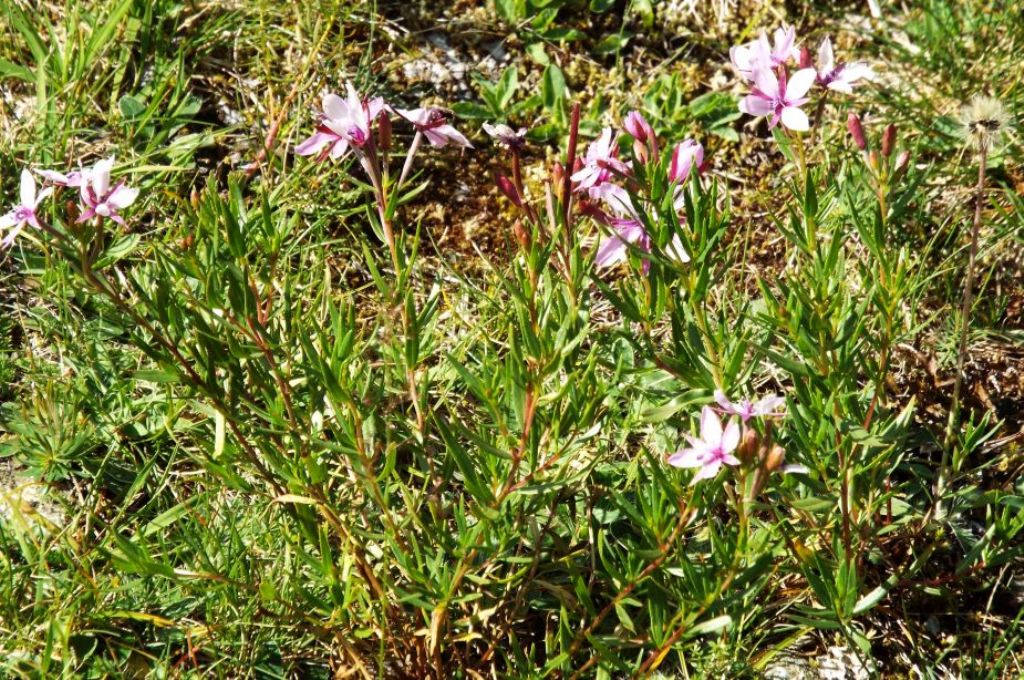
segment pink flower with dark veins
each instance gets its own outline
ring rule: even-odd
[[[593,198],[600,197],[600,191],[594,191],[609,181],[616,173],[625,174],[629,172],[629,166],[617,158],[618,150],[614,134],[611,128],[605,128],[600,137],[589,145],[583,160],[583,167],[572,175],[571,180],[577,183],[576,191],[588,190]]]
[[[854,82],[863,79],[870,79],[874,76],[874,72],[866,62],[836,63],[830,39],[826,37],[819,47],[818,56],[817,82],[828,89],[852,95]]]
[[[118,212],[134,203],[140,190],[127,187],[123,181],[112,187],[110,174],[114,163],[114,156],[97,162],[92,168],[83,171],[81,179],[80,192],[83,211],[76,221],[83,222],[95,217],[108,218],[119,224],[126,224]]]
[[[409,110],[394,108],[395,112],[414,126],[417,131],[421,132],[433,146],[444,147],[450,142],[466,148],[473,148],[471,144],[466,137],[459,132],[449,123],[450,115],[438,108],[420,108]]]
[[[722,391],[716,390],[714,394],[715,400],[721,409],[723,413],[739,416],[744,424],[753,417],[781,417],[786,413],[781,409],[785,403],[785,397],[770,394],[754,402],[746,398],[736,402],[730,401]]]
[[[773,71],[761,68],[754,71],[754,88],[739,104],[740,111],[755,116],[770,116],[769,129],[773,128],[781,121],[782,125],[791,130],[798,131],[805,131],[809,129],[809,118],[799,107],[809,101],[805,96],[817,79],[817,72],[812,68],[802,69],[793,74],[788,80],[784,69],[777,76]]]
[[[346,100],[333,93],[325,94],[322,104],[323,108],[315,133],[295,147],[296,153],[303,156],[317,155],[317,160],[321,161],[329,157],[336,160],[345,157],[351,149],[358,152],[370,140],[373,123],[385,108],[383,98],[362,99],[351,83],[348,83]]]
[[[11,246],[16,238],[27,224],[37,229],[42,228],[36,214],[36,210],[40,202],[50,195],[53,191],[51,187],[45,188],[37,193],[35,181],[30,171],[23,169],[20,178],[20,201],[7,213],[0,217],[0,229],[9,230],[0,243],[0,249],[5,249]]]
[[[685,448],[670,456],[667,462],[673,466],[683,468],[700,468],[690,483],[695,484],[701,480],[715,477],[723,465],[736,466],[741,463],[733,454],[740,442],[740,427],[735,421],[731,421],[723,428],[722,422],[712,408],[705,406],[701,412],[700,423],[700,438],[685,435],[690,444],[690,448]]]

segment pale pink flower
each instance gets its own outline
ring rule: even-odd
[[[644,253],[650,253],[653,245],[650,236],[644,227],[639,215],[627,192],[617,185],[606,184],[607,191],[603,192],[602,197],[614,215],[600,214],[594,215],[597,220],[611,229],[613,233],[602,241],[595,256],[595,264],[600,267],[612,266],[626,260],[630,245]],[[674,235],[672,240],[665,250],[665,255],[671,260],[685,264],[691,260],[678,235]],[[642,266],[645,274],[649,272],[650,262],[645,259]]]
[[[704,151],[701,144],[691,139],[686,139],[674,148],[668,175],[670,181],[682,184],[686,182],[694,166],[699,170],[704,160]]]
[[[768,69],[757,69],[754,74],[754,88],[739,104],[740,111],[755,116],[770,116],[769,129],[774,128],[780,121],[786,127],[795,131],[805,131],[809,129],[809,121],[807,116],[799,107],[809,101],[805,96],[815,81],[818,73],[812,68],[797,70],[788,81],[784,70],[778,76]]]
[[[0,248],[9,248],[27,224],[39,230],[41,226],[36,214],[36,210],[41,201],[52,193],[52,188],[48,187],[37,193],[35,181],[31,173],[27,169],[23,169],[20,178],[20,201],[7,213],[0,217],[0,229],[9,230],[0,243]]]
[[[715,477],[723,465],[737,466],[741,463],[733,454],[740,441],[740,426],[734,421],[729,421],[724,430],[721,420],[711,407],[705,406],[701,413],[699,439],[690,435],[685,435],[690,444],[690,448],[685,448],[670,456],[667,462],[671,465],[682,468],[700,468],[694,477],[692,483]]]
[[[762,69],[771,70],[786,63],[791,59],[799,59],[799,49],[796,44],[795,28],[784,25],[774,31],[774,44],[770,43],[766,35],[763,31],[757,39],[749,43],[736,46],[730,49],[730,60],[739,75],[747,81],[753,80],[755,71]]]
[[[739,416],[744,424],[753,417],[780,417],[784,415],[782,408],[786,398],[772,394],[766,396],[755,402],[745,398],[737,402],[730,401],[722,391],[716,390],[714,394],[715,400],[721,409],[723,413]]]
[[[828,89],[847,94],[852,94],[854,82],[863,79],[872,79],[874,72],[866,62],[854,62],[847,64],[841,62],[836,64],[830,38],[826,37],[819,46],[818,57],[817,82]]]
[[[124,221],[118,212],[134,203],[140,191],[134,188],[128,188],[123,181],[112,187],[110,175],[115,158],[111,157],[98,162],[91,168],[82,172],[80,191],[81,200],[84,210],[76,222],[83,222],[94,217],[107,218],[123,225]]]
[[[433,146],[443,147],[452,142],[462,147],[473,148],[471,144],[466,137],[456,130],[449,122],[449,117],[442,109],[432,108],[420,108],[409,110],[394,108],[395,112],[414,126],[417,131],[421,132]]]
[[[69,187],[79,187],[82,179],[82,173],[79,171],[74,171],[64,174],[56,171],[46,170],[39,170],[35,172],[44,179],[54,185]]]
[[[600,137],[589,145],[583,160],[583,167],[570,178],[577,183],[576,191],[590,190],[591,196],[597,198],[600,193],[592,190],[598,189],[618,172],[623,174],[629,172],[629,166],[616,157],[618,150],[612,128],[605,128]]]
[[[326,94],[322,101],[323,110],[319,117],[316,132],[297,146],[295,150],[297,154],[304,156],[318,155],[318,161],[329,157],[336,160],[344,157],[352,149],[360,150],[371,139],[373,123],[385,108],[383,98],[362,99],[351,83],[348,83],[346,100],[333,93]]]
[[[486,133],[501,144],[511,149],[522,149],[525,145],[525,137],[527,129],[522,127],[516,130],[505,124],[500,123],[496,124],[484,123],[482,127]]]

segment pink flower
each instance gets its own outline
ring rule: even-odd
[[[596,214],[595,219],[611,228],[613,234],[602,241],[595,256],[595,264],[600,267],[612,266],[626,260],[630,245],[644,253],[650,253],[652,249],[652,241],[641,220],[638,213],[627,192],[617,185],[605,184],[607,189],[602,196],[615,215]],[[676,234],[664,252],[667,257],[677,262],[685,264],[691,259]],[[643,271],[646,275],[650,269],[650,262],[645,259],[643,263]]]
[[[781,121],[784,126],[795,131],[805,131],[809,129],[809,121],[807,116],[799,107],[809,101],[805,96],[815,81],[818,73],[812,68],[798,70],[787,82],[785,71],[781,71],[778,78],[771,70],[759,69],[754,72],[754,88],[739,104],[740,111],[755,116],[772,115],[769,128],[773,128]]]
[[[616,158],[618,150],[612,128],[605,128],[600,137],[588,146],[583,162],[583,167],[570,178],[577,183],[576,191],[590,190],[591,196],[597,198],[600,194],[593,189],[598,189],[614,175],[614,171],[625,173],[629,171],[629,166]]]
[[[82,172],[80,191],[81,200],[84,210],[76,222],[82,222],[97,216],[110,219],[123,225],[124,221],[118,212],[134,203],[140,190],[127,187],[123,181],[112,187],[110,175],[115,158],[111,157],[98,162],[91,168]]]
[[[501,144],[511,149],[522,149],[525,145],[526,128],[520,128],[516,130],[505,124],[496,124],[484,123],[482,127],[486,133]]]
[[[817,82],[828,89],[847,94],[851,94],[853,90],[853,83],[864,78],[870,79],[874,75],[872,69],[864,62],[855,62],[847,64],[841,62],[836,65],[830,38],[826,37],[819,47],[818,58]]]
[[[793,59],[799,59],[799,50],[795,43],[796,39],[794,28],[783,25],[774,31],[774,45],[770,44],[763,30],[757,40],[730,48],[730,59],[734,67],[743,79],[749,81],[753,80],[755,71],[759,69],[766,69],[771,70]]]
[[[753,417],[781,417],[785,412],[780,410],[785,403],[785,398],[774,394],[768,395],[755,402],[745,398],[738,402],[731,402],[722,391],[716,390],[714,395],[715,400],[725,414],[738,415],[744,424]]]
[[[347,86],[347,98],[343,99],[334,93],[326,94],[323,99],[323,111],[320,115],[316,132],[297,146],[295,150],[298,155],[307,156],[319,154],[317,160],[323,160],[329,156],[336,160],[344,157],[352,149],[361,149],[371,138],[373,124],[385,106],[382,98],[362,99],[350,82]]]
[[[702,411],[700,421],[700,439],[689,435],[685,435],[690,444],[690,448],[685,448],[670,456],[667,462],[671,465],[682,468],[700,468],[692,480],[693,483],[716,476],[722,465],[736,466],[741,463],[732,453],[737,447],[740,441],[740,426],[734,421],[730,421],[723,430],[722,422],[711,407],[705,406]]]
[[[623,126],[627,133],[637,141],[643,143],[655,140],[655,134],[653,128],[639,112],[634,110],[629,112],[623,121]]]
[[[670,181],[682,184],[686,182],[693,168],[699,168],[703,164],[704,152],[701,144],[691,139],[687,139],[676,146],[673,152],[668,177]]]
[[[35,181],[31,173],[27,169],[23,169],[20,178],[20,202],[7,213],[0,217],[0,229],[10,230],[0,243],[0,248],[7,248],[11,246],[18,235],[26,225],[30,225],[37,229],[42,228],[36,215],[36,210],[40,202],[52,193],[52,188],[46,188],[37,193]]]
[[[409,110],[395,108],[394,111],[413,125],[417,131],[422,132],[429,142],[436,147],[445,147],[449,142],[468,148],[472,148],[472,144],[448,122],[449,116],[439,108],[420,108]]]
[[[79,171],[73,171],[66,174],[54,171],[46,170],[40,170],[36,173],[45,180],[55,185],[70,187],[79,187],[82,179],[82,173]]]

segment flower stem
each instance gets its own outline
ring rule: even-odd
[[[978,159],[979,166],[975,192],[975,209],[971,235],[971,241],[961,307],[961,323],[956,374],[945,438],[945,444],[935,490],[935,515],[937,519],[943,517],[942,504],[942,497],[949,483],[951,454],[954,443],[957,438],[956,431],[960,418],[961,396],[969,335],[971,310],[973,305],[976,261],[984,200],[988,149],[987,144],[982,143],[979,148]]]

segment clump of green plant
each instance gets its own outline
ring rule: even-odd
[[[727,186],[707,171],[715,162],[695,138],[669,143],[636,111],[583,147],[579,105],[562,104],[568,143],[537,186],[523,182],[521,161],[528,131],[487,124],[503,158],[496,185],[516,211],[509,260],[479,282],[438,275],[423,264],[422,236],[403,208],[430,188],[415,172],[424,151],[472,145],[440,108],[404,109],[355,90],[325,95],[311,134],[294,148],[304,181],[354,186],[368,234],[355,251],[366,285],[349,286],[323,256],[335,243],[315,234],[296,184],[234,175],[222,186],[213,178],[175,213],[187,236],[160,240],[132,232],[133,213],[153,200],[109,158],[63,170],[23,170],[17,204],[5,217],[5,243],[46,255],[46,269],[61,269],[67,297],[104,328],[81,353],[106,345],[129,349],[73,369],[81,384],[65,395],[41,391],[9,421],[13,451],[56,479],[85,479],[83,459],[96,459],[66,530],[40,533],[23,521],[0,527],[5,663],[11,674],[125,673],[141,665],[161,672],[303,674],[354,673],[364,677],[645,676],[657,671],[729,676],[760,671],[779,650],[809,633],[838,636],[865,658],[885,642],[867,623],[880,606],[917,583],[940,585],[1008,563],[1018,555],[1020,490],[979,491],[962,464],[991,435],[987,425],[967,428],[949,465],[921,457],[912,399],[900,404],[891,387],[894,348],[914,336],[931,276],[920,253],[893,235],[909,219],[916,174],[893,126],[876,143],[855,114],[847,119],[854,147],[834,156],[818,128],[845,107],[837,97],[865,75],[825,57],[814,67],[795,51],[792,30],[734,49],[735,69],[752,87],[738,111],[766,118],[786,165],[768,217],[785,243],[784,264],[752,281],[743,268]],[[485,96],[488,117],[505,111],[517,80],[511,70]],[[88,387],[123,386],[99,407],[85,403]],[[981,536],[962,528],[975,515],[987,520]],[[945,573],[931,571],[938,555],[954,561]],[[146,113],[122,103],[144,129]]]

